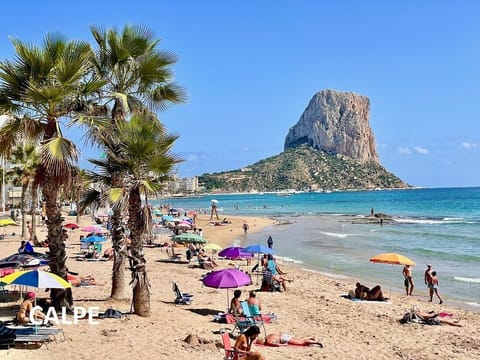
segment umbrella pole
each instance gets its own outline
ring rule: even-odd
[[[227,287],[227,309],[226,313],[229,313],[230,308],[229,307],[229,290]]]
[[[259,283],[259,270],[258,270],[260,266],[260,253],[258,253],[258,261],[256,275],[256,285],[260,284]]]

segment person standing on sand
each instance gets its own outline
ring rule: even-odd
[[[212,220],[214,215],[215,215],[217,220],[219,220],[217,209],[218,200],[211,200],[211,213],[210,220]]]
[[[246,222],[244,222],[242,228],[243,226],[244,233],[246,234],[248,232],[249,226]]]
[[[436,271],[434,271],[430,274],[432,275],[431,279],[430,296],[430,302],[432,302],[434,293],[436,294],[439,300],[439,304],[442,304],[443,302],[438,292],[438,287],[439,283]]]
[[[414,286],[412,270],[410,265],[405,265],[402,272],[404,277],[404,283],[406,291],[406,295],[409,296],[409,295],[412,296],[412,294]]]
[[[424,279],[425,285],[429,288],[427,289],[431,290],[432,278],[432,266],[431,264],[427,264],[427,268],[425,271],[424,275]]]

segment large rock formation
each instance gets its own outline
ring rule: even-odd
[[[284,149],[294,148],[304,144],[333,155],[341,154],[361,163],[373,162],[379,163],[378,155],[376,151],[374,135],[369,125],[369,119],[370,103],[368,97],[349,92],[339,92],[331,90],[322,90],[313,96],[298,122],[288,132],[285,141]]]

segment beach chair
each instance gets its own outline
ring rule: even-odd
[[[266,337],[266,330],[262,316],[259,312],[256,315],[252,314],[251,309],[247,301],[241,301],[240,303],[241,305],[243,314],[246,320],[250,321],[250,325],[247,327],[254,325],[264,328],[263,329]]]
[[[6,326],[4,322],[0,321],[0,348],[5,349],[9,349],[11,345],[12,346],[14,345],[14,341],[16,336],[15,331],[7,327]]]
[[[260,290],[263,291],[282,291],[281,285],[277,280],[273,279],[273,275],[271,270],[267,268],[263,272],[263,277],[261,286]]]
[[[191,303],[193,295],[188,293],[182,293],[179,288],[176,282],[172,282],[172,288],[174,292],[176,297],[174,303],[176,304],[187,305]]]
[[[227,333],[223,333],[222,336],[222,342],[224,347],[225,353],[225,355],[224,360],[239,360],[240,351],[239,353],[238,351],[233,349],[230,340],[230,335]]]
[[[226,333],[233,337],[236,337],[245,331],[251,326],[254,325],[254,321],[243,316],[236,316],[228,312],[225,316],[225,323],[234,325],[233,329],[225,327],[220,329],[219,332],[223,334]]]

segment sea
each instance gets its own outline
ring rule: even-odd
[[[172,207],[210,213],[210,200],[217,199],[220,219],[226,218],[230,215],[243,216],[264,216],[277,220],[278,224],[267,227],[258,232],[252,232],[235,239],[235,245],[244,246],[260,243],[266,245],[268,236],[273,236],[275,255],[285,262],[290,262],[311,271],[319,272],[330,277],[352,281],[352,288],[357,280],[371,287],[379,283],[386,291],[404,293],[402,266],[373,263],[368,259],[382,253],[398,253],[408,257],[416,263],[413,272],[415,284],[414,295],[428,300],[428,291],[424,283],[424,273],[427,264],[431,264],[439,279],[439,292],[445,302],[480,312],[480,188],[422,188],[399,190],[291,193],[218,194],[186,198],[160,199],[157,205],[168,204]],[[392,218],[384,223],[367,221],[372,210]],[[207,239],[212,243],[216,239]]]

